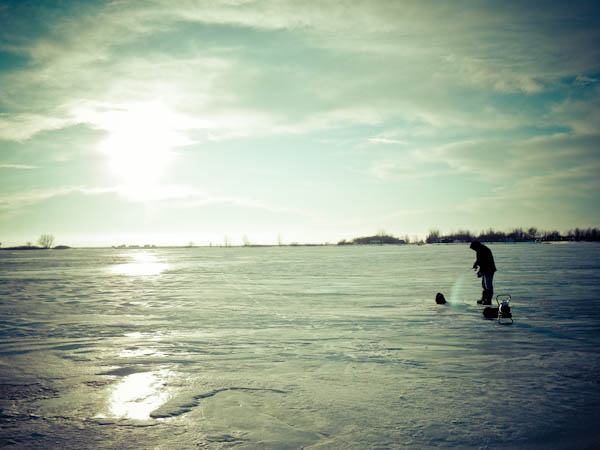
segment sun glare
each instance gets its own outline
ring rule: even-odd
[[[176,115],[161,104],[152,103],[141,105],[131,105],[105,114],[102,121],[104,129],[108,130],[108,135],[105,140],[101,142],[99,150],[106,155],[110,173],[118,177],[120,182],[126,187],[127,192],[136,192],[143,195],[143,191],[150,190],[158,183],[174,156],[174,148],[190,142],[178,132]]]
[[[126,255],[132,258],[134,262],[115,265],[110,268],[111,272],[118,275],[139,276],[157,275],[163,272],[169,268],[168,264],[159,261],[154,254],[144,252],[140,253],[134,253]]]

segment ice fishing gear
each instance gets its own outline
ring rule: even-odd
[[[486,307],[482,312],[483,316],[487,319],[497,319],[499,324],[512,324],[513,320],[510,306],[509,304],[512,297],[508,294],[501,294],[496,296],[496,300],[499,307]]]
[[[512,324],[513,320],[510,306],[509,304],[512,297],[508,294],[501,294],[496,296],[496,300],[498,304],[498,323],[503,324]]]
[[[493,307],[486,307],[482,312],[483,316],[487,319],[494,319],[498,318],[498,314],[499,308]]]
[[[446,304],[447,302],[443,294],[439,293],[437,293],[435,298],[436,304]]]

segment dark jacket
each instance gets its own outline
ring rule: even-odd
[[[489,248],[477,241],[471,242],[470,248],[476,251],[476,260],[473,266],[473,268],[479,267],[479,270],[484,274],[488,274],[496,272],[496,268],[491,250]]]

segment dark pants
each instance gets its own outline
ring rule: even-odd
[[[491,302],[493,295],[493,281],[494,273],[482,274],[482,287],[483,289],[482,298],[486,303]]]

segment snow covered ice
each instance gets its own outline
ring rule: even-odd
[[[291,448],[327,449],[400,448],[508,448],[513,449],[594,448],[600,438],[594,415],[600,410],[600,245],[588,243],[554,244],[490,244],[499,270],[494,280],[495,294],[510,293],[515,324],[506,327],[482,318],[476,299],[481,295],[480,282],[471,269],[475,254],[465,245],[135,249],[75,249],[59,251],[0,251],[0,445],[18,449],[104,449]],[[442,292],[450,304],[435,305],[435,293]]]

